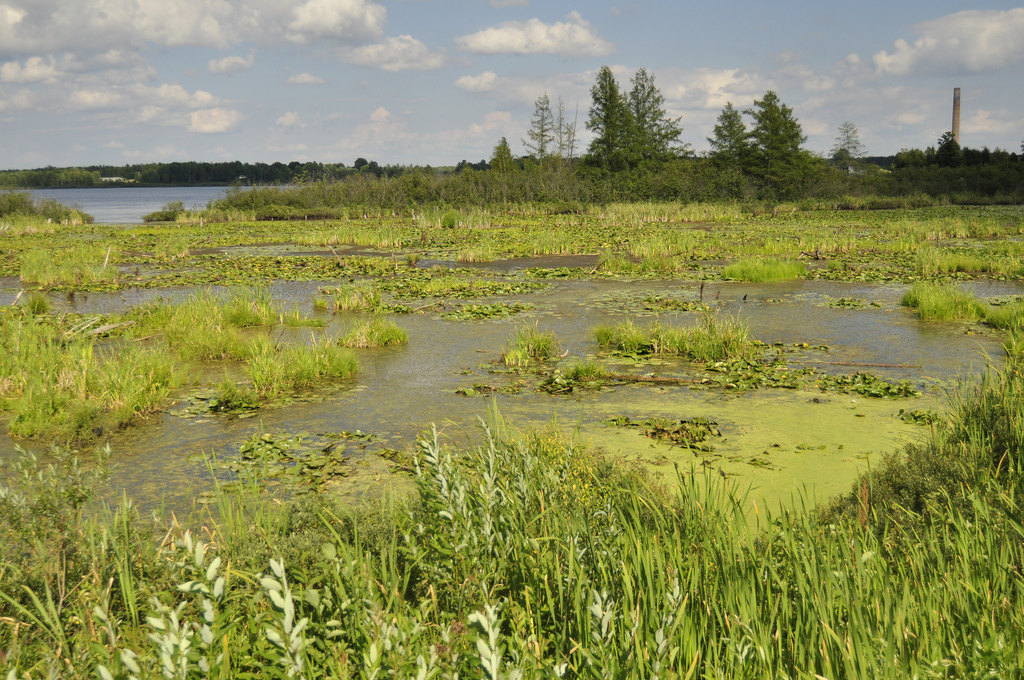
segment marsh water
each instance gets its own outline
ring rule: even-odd
[[[203,209],[209,202],[223,197],[229,187],[218,186],[180,187],[114,187],[34,189],[31,194],[38,199],[52,199],[69,206],[76,206],[93,217],[96,223],[109,224],[137,224],[143,221],[143,216],[161,209],[170,202],[181,201],[186,209]]]
[[[408,474],[394,472],[379,454],[384,447],[407,452],[432,423],[452,444],[475,445],[482,441],[479,423],[494,408],[515,427],[525,430],[553,424],[576,435],[593,453],[645,465],[658,474],[720,474],[770,506],[802,495],[819,500],[848,489],[858,473],[873,460],[931,432],[928,427],[904,422],[899,411],[943,409],[948,388],[1001,356],[999,338],[964,324],[923,323],[898,303],[907,286],[801,280],[777,284],[707,283],[687,281],[631,281],[598,279],[554,281],[545,291],[499,299],[530,302],[536,307],[518,318],[447,322],[436,308],[394,318],[410,335],[407,346],[358,350],[359,375],[311,398],[262,409],[251,418],[182,413],[175,407],[111,438],[115,466],[110,494],[126,491],[139,502],[182,508],[211,485],[206,456],[236,456],[240,443],[259,431],[287,434],[361,431],[375,438],[348,442],[346,453],[353,471],[331,488],[353,502],[412,485]],[[911,379],[924,396],[906,399],[877,399],[814,388],[735,391],[696,385],[629,383],[559,397],[538,391],[529,382],[514,391],[515,376],[501,371],[497,361],[509,337],[524,323],[555,332],[566,364],[598,353],[592,328],[646,314],[636,301],[656,295],[703,300],[748,324],[753,338],[774,345],[792,367],[810,366],[833,375],[867,371],[889,379]],[[619,418],[711,419],[721,432],[711,451],[698,452],[646,438],[635,428],[610,426],[608,419]],[[114,313],[156,297],[174,298],[190,295],[194,289],[152,290],[130,289],[112,293],[50,294],[54,309],[88,313]],[[680,376],[694,375],[695,367],[684,362],[601,356],[602,363],[615,372]],[[310,314],[318,288],[331,282],[276,282],[270,287],[273,299]],[[335,334],[354,324],[358,314],[324,314],[325,328],[274,330],[292,336]],[[183,399],[238,367],[228,362],[208,365],[179,396]],[[1020,284],[979,282],[970,285],[981,298],[1022,293]],[[692,325],[694,313],[661,312],[657,319],[668,325]],[[830,307],[830,302],[844,298],[864,301],[858,308]],[[525,264],[508,260],[483,266],[502,272]],[[5,437],[0,445],[5,456],[13,451],[15,443]],[[1,282],[12,295],[19,285],[15,278]],[[473,387],[473,396],[456,393]]]

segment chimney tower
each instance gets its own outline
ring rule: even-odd
[[[954,88],[953,101],[952,128],[952,134],[954,139],[959,146],[960,140],[959,134],[960,124],[960,115],[961,93],[961,89],[959,87]]]

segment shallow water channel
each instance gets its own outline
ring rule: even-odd
[[[701,373],[693,365],[669,360],[637,364],[633,359],[600,355],[591,329],[641,315],[640,324],[655,317],[636,303],[650,294],[697,299],[700,284],[686,281],[635,281],[597,279],[555,281],[543,292],[498,299],[528,301],[536,307],[518,318],[475,321],[445,321],[436,310],[393,317],[409,334],[408,346],[357,351],[360,365],[358,376],[310,400],[264,408],[253,417],[160,414],[115,437],[111,497],[123,490],[144,506],[163,500],[169,508],[184,508],[211,483],[203,455],[236,456],[240,443],[258,431],[288,434],[356,431],[375,434],[374,441],[346,443],[351,475],[331,485],[337,493],[354,500],[412,486],[408,474],[393,473],[378,453],[382,446],[406,451],[432,422],[453,444],[468,445],[481,442],[479,422],[493,405],[516,428],[544,427],[553,421],[566,430],[576,429],[591,451],[627,461],[638,461],[669,477],[681,473],[720,474],[771,507],[803,494],[818,500],[848,489],[860,469],[909,441],[929,435],[929,427],[903,422],[899,410],[942,410],[948,386],[983,369],[986,354],[999,363],[999,336],[962,324],[924,323],[898,302],[906,286],[798,281],[781,284],[707,283],[702,298],[749,324],[753,338],[778,346],[792,367],[811,366],[834,375],[866,371],[891,379],[911,379],[925,395],[908,399],[878,399],[817,389],[759,389],[742,392],[699,386],[629,383],[558,397],[534,389],[538,379],[526,375],[521,392],[465,396],[455,390],[483,384],[498,388],[510,386],[515,376],[491,372],[517,325],[527,323],[555,333],[567,365],[579,358],[595,357],[614,372],[690,376]],[[622,416],[637,420],[653,417],[714,420],[722,436],[713,439],[713,450],[696,452],[647,438],[636,428],[610,426],[605,421]],[[194,291],[136,290],[52,298],[55,308],[87,313],[120,311],[157,296],[174,298]],[[272,287],[273,299],[308,312],[318,288],[331,282],[276,282]],[[980,297],[1020,294],[1020,285],[981,282],[972,286]],[[358,314],[324,315],[328,326],[311,332],[335,334],[353,324]],[[230,364],[212,364],[185,392],[220,381]],[[667,325],[693,325],[695,313],[661,312],[658,320]],[[863,308],[836,308],[828,303],[839,298],[864,300]],[[297,341],[309,336],[310,329],[287,329],[282,333]],[[0,453],[10,455],[16,443],[3,437]]]

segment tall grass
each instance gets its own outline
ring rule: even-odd
[[[748,327],[730,318],[723,318],[716,312],[705,310],[699,314],[697,324],[689,328],[672,328],[656,323],[648,327],[639,327],[632,319],[613,327],[595,327],[594,334],[599,345],[628,354],[677,354],[699,363],[754,358],[758,352],[757,345],[750,339]]]
[[[181,381],[172,358],[162,351],[144,350],[132,344],[101,349],[90,336],[71,334],[69,328],[45,317],[2,315],[0,319],[0,396],[3,409],[13,413],[7,428],[16,437],[42,437],[59,442],[72,442],[89,438],[111,428],[120,428],[159,409],[170,391]]]
[[[369,319],[354,326],[339,342],[347,347],[364,348],[382,347],[408,343],[408,334],[398,324],[384,316],[375,314]]]
[[[916,309],[921,320],[972,321],[983,320],[986,316],[986,307],[971,293],[960,288],[922,282],[914,284],[910,290],[905,293],[901,300],[901,304]]]
[[[722,272],[722,277],[726,279],[759,283],[789,280],[799,278],[805,273],[806,269],[804,265],[800,263],[769,259],[759,259],[742,261],[726,266]]]
[[[32,249],[22,254],[20,277],[22,282],[46,288],[66,286],[77,286],[116,282],[120,276],[115,264],[118,254],[113,249],[83,244],[71,248],[50,250]]]
[[[503,363],[507,366],[517,368],[525,368],[533,361],[545,361],[551,358],[556,354],[558,347],[553,331],[542,331],[536,326],[520,326],[507,344],[502,356]]]
[[[207,518],[197,533],[173,523],[147,528],[130,507],[89,520],[80,511],[91,485],[81,472],[49,473],[26,460],[0,493],[1,615],[14,623],[1,630],[10,668],[35,674],[59,662],[66,677],[158,677],[169,662],[180,677],[393,677],[538,678],[805,678],[1014,677],[1022,663],[1024,537],[1021,521],[1020,429],[1021,377],[1010,371],[963,392],[948,429],[931,446],[960,465],[962,486],[930,489],[925,512],[910,515],[912,540],[894,541],[891,510],[908,511],[868,476],[855,487],[853,515],[838,514],[826,521],[799,504],[779,514],[756,508],[719,475],[682,470],[668,487],[658,487],[637,471],[608,464],[564,437],[519,436],[496,417],[479,447],[453,451],[431,430],[421,439],[415,458],[416,497],[407,505],[352,512],[323,494],[279,503],[246,484],[217,494],[218,519]],[[28,622],[14,646],[11,627]],[[75,585],[58,598],[60,583]]]
[[[350,350],[340,347],[330,338],[318,342],[314,337],[309,344],[282,346],[272,341],[269,337],[261,335],[251,340],[247,346],[246,373],[252,382],[254,390],[261,396],[273,396],[286,391],[309,388],[325,380],[351,377],[357,370],[356,358]]]

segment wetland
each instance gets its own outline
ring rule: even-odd
[[[955,206],[869,211],[758,209],[738,204],[611,204],[560,214],[529,206],[269,222],[219,221],[213,211],[180,214],[180,222],[116,225],[25,218],[0,233],[0,460],[11,483],[59,503],[0,503],[10,526],[32,546],[0,567],[10,627],[0,629],[0,653],[41,659],[49,646],[76,673],[102,662],[102,677],[141,677],[138,658],[157,668],[271,668],[282,677],[296,677],[306,663],[339,677],[374,676],[374,668],[427,677],[463,666],[531,668],[530,677],[612,675],[619,655],[640,634],[650,676],[667,667],[683,678],[700,663],[707,677],[772,677],[788,668],[834,677],[980,674],[1022,658],[1017,473],[1021,330],[1024,325],[1024,209]],[[55,600],[45,562],[49,545],[75,546],[82,605]],[[937,624],[928,613],[955,604],[992,623]],[[969,561],[971,569],[947,589],[944,578]],[[82,515],[90,492],[104,505]],[[13,622],[28,621],[23,649]],[[48,532],[25,527],[35,512]],[[900,568],[914,576],[894,586]]]

